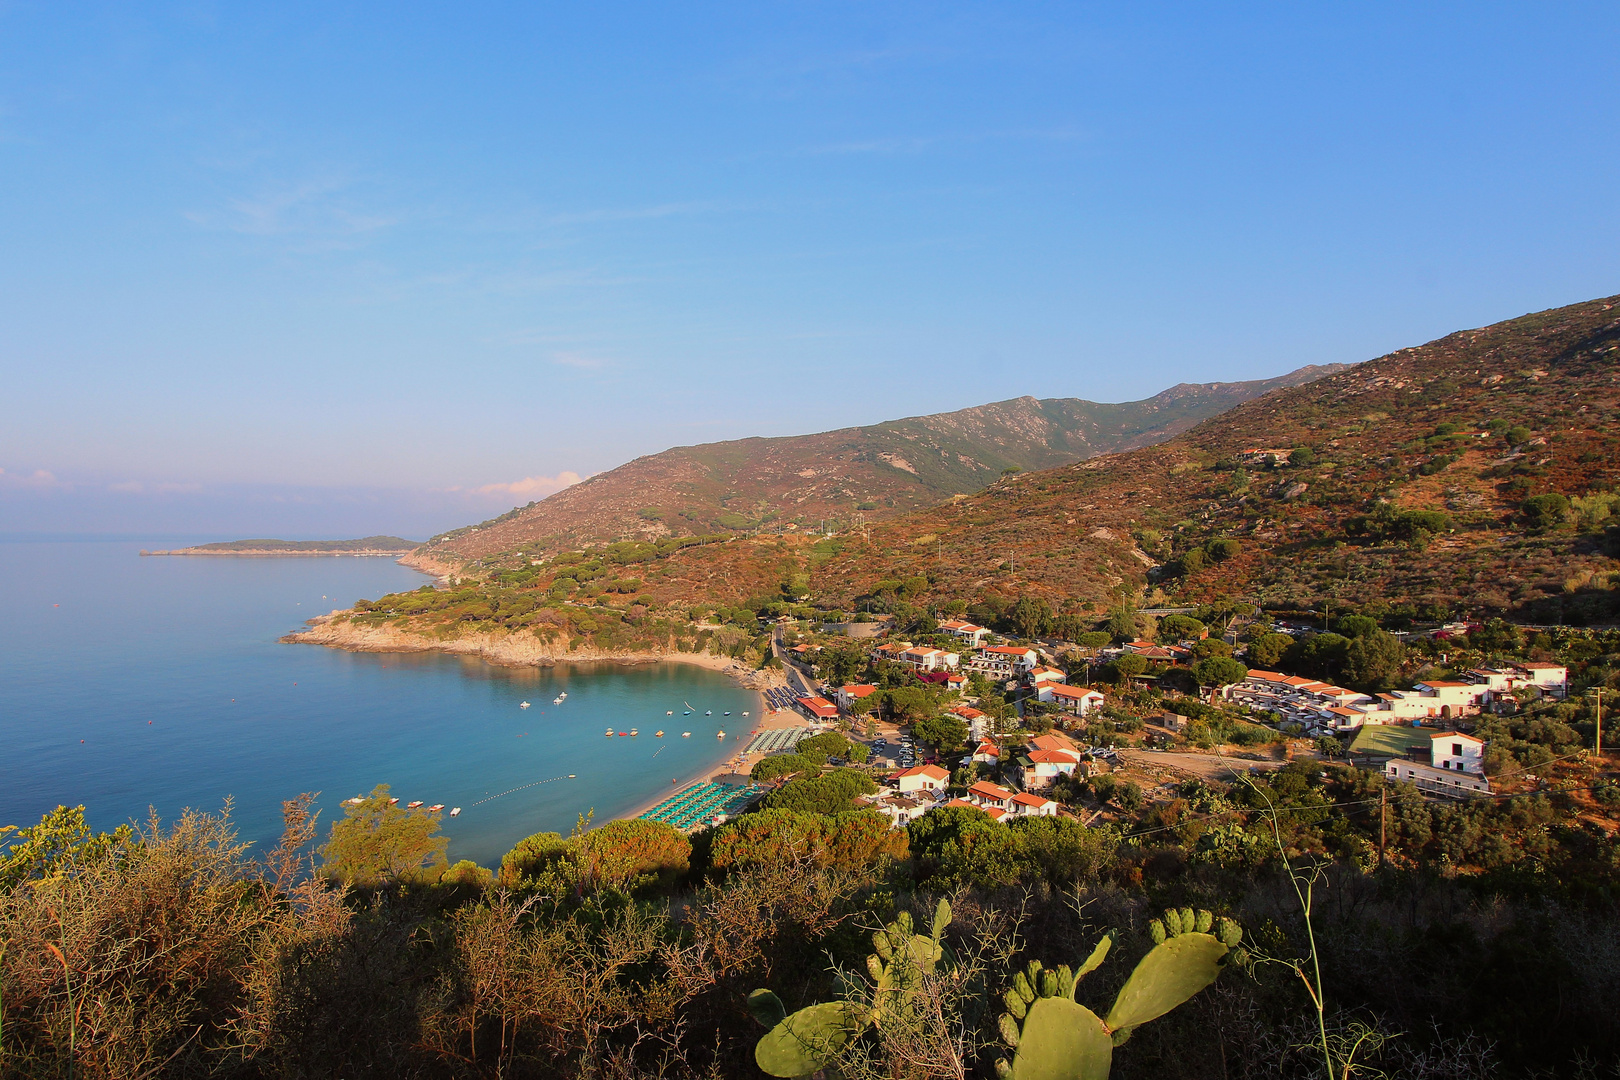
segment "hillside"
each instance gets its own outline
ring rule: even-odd
[[[1427,613],[1509,613],[1544,621],[1615,619],[1614,561],[1620,468],[1620,298],[1609,297],[1450,335],[1242,405],[1161,445],[1000,480],[986,491],[868,528],[817,568],[812,586],[818,602],[848,607],[887,581],[927,574],[933,597],[997,605],[1026,594],[1045,597],[1060,610],[1102,612],[1113,592],[1155,588],[1164,599],[1204,601],[1227,597],[1302,609],[1331,604]],[[1243,462],[1251,449],[1303,450],[1294,463]]]
[[[1069,398],[1039,400],[1029,396],[962,410],[802,436],[745,439],[672,449],[638,459],[490,521],[433,538],[418,559],[438,565],[464,562],[529,545],[537,553],[618,540],[690,536],[724,530],[813,527],[823,521],[879,520],[984,488],[1008,470],[1043,469],[1163,441],[1207,418],[1276,389],[1296,386],[1342,369],[1344,365],[1307,366],[1273,379],[1233,383],[1181,384],[1143,401],[1109,404]]]

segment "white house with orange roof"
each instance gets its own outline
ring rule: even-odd
[[[1467,798],[1490,793],[1490,785],[1484,774],[1483,758],[1484,740],[1455,731],[1436,733],[1430,738],[1429,759],[1427,763],[1407,758],[1393,758],[1385,764],[1385,778],[1414,784],[1422,791],[1450,798]]]
[[[897,790],[903,793],[921,791],[943,791],[949,784],[949,774],[946,770],[936,765],[922,765],[897,772],[892,776]]]
[[[921,671],[929,672],[954,670],[960,664],[960,654],[926,646],[913,646],[902,651],[897,658],[899,662],[907,664]]]
[[[985,738],[989,725],[989,718],[985,713],[971,706],[960,704],[948,710],[950,714],[958,717],[967,723],[969,732],[971,738],[980,739]]]
[[[1068,740],[1056,734],[1045,734],[1031,739],[1020,752],[1004,763],[1003,777],[1014,778],[1023,789],[1032,791],[1045,788],[1062,775],[1072,775],[1085,756]]]
[[[1073,687],[1058,683],[1038,684],[1036,695],[1038,701],[1057,704],[1066,711],[1084,717],[1093,709],[1101,706],[1105,700],[1105,696],[1102,692],[1089,687]]]
[[[878,688],[871,684],[847,684],[838,688],[835,693],[836,701],[840,708],[846,711],[852,710],[856,704],[875,693]]]
[[[874,661],[899,662],[904,653],[913,646],[910,641],[896,641],[880,644],[872,650],[871,656]]]
[[[985,764],[994,767],[1000,763],[1001,750],[998,744],[992,739],[981,739],[968,761],[974,764]]]
[[[1062,670],[1045,666],[1038,666],[1030,671],[1028,678],[1033,685],[1038,685],[1044,682],[1056,682],[1061,683],[1066,682],[1067,676]]]
[[[978,781],[969,788],[964,797],[968,801],[982,807],[993,807],[1008,813],[1014,812],[1017,793],[988,781]]]
[[[1021,792],[1013,797],[1014,812],[1020,816],[1057,816],[1058,810],[1058,803],[1054,800],[1025,792]]]
[[[990,636],[991,630],[963,620],[947,620],[939,624],[939,630],[952,635],[972,648],[978,647],[986,637]]]

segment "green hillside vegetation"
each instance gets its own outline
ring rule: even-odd
[[[813,583],[818,600],[838,607],[858,604],[884,581],[926,576],[931,603],[965,600],[979,610],[1028,596],[1045,598],[1056,612],[1101,617],[1122,593],[1177,604],[1239,600],[1278,609],[1319,610],[1330,604],[1421,619],[1506,613],[1534,622],[1602,622],[1617,618],[1614,558],[1620,551],[1620,317],[1606,298],[1461,333],[1246,403],[1161,445],[1054,469],[1003,478],[985,492],[874,526],[818,567]],[[1250,448],[1294,448],[1281,464],[1244,460]]]
[[[1038,469],[1161,441],[1205,418],[1276,388],[1295,385],[1340,369],[1341,365],[1303,368],[1272,380],[1178,386],[1143,401],[1107,404],[1075,399],[1020,398],[962,410],[804,436],[747,439],[677,448],[639,459],[496,518],[434,537],[423,552],[440,563],[465,563],[524,545],[551,553],[631,537],[685,536],[720,530],[784,532],[881,519],[931,504],[945,497],[980,490],[1000,476]]]

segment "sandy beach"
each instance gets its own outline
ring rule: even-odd
[[[749,726],[746,730],[728,731],[726,743],[729,748],[723,758],[704,770],[684,778],[663,793],[622,816],[626,818],[638,817],[693,783],[734,772],[747,772],[753,762],[737,763],[737,759],[756,733],[768,730],[808,726],[805,718],[789,710],[780,710],[773,713],[765,712],[764,695],[760,693],[758,708],[747,720]],[[733,735],[740,736],[740,740],[733,742]]]

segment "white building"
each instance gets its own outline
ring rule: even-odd
[[[929,647],[919,646],[906,649],[897,656],[899,661],[907,664],[921,671],[931,672],[936,671],[954,671],[960,663],[960,654]]]
[[[897,790],[903,793],[922,791],[942,791],[949,783],[949,773],[944,769],[935,765],[923,765],[901,771],[894,776]]]
[[[1564,665],[1542,662],[1528,662],[1513,665],[1524,674],[1527,680],[1543,692],[1555,697],[1563,697],[1567,693],[1568,677],[1567,669]]]
[[[986,628],[969,622],[957,620],[949,620],[939,624],[939,630],[952,635],[972,648],[978,647],[991,632]]]
[[[1037,683],[1036,697],[1038,701],[1057,704],[1067,711],[1083,717],[1087,715],[1092,709],[1100,707],[1104,702],[1105,696],[1102,692],[1088,687],[1072,687],[1057,683]]]
[[[1038,661],[1038,655],[1033,648],[1010,646],[986,646],[979,649],[969,663],[969,668],[983,673],[993,678],[1008,679],[1022,676],[1034,669]]]
[[[1385,778],[1413,783],[1422,791],[1450,798],[1467,798],[1490,792],[1490,786],[1484,775],[1483,760],[1484,741],[1455,731],[1434,734],[1430,741],[1430,762],[1426,764],[1409,759],[1391,759],[1385,766]]]

